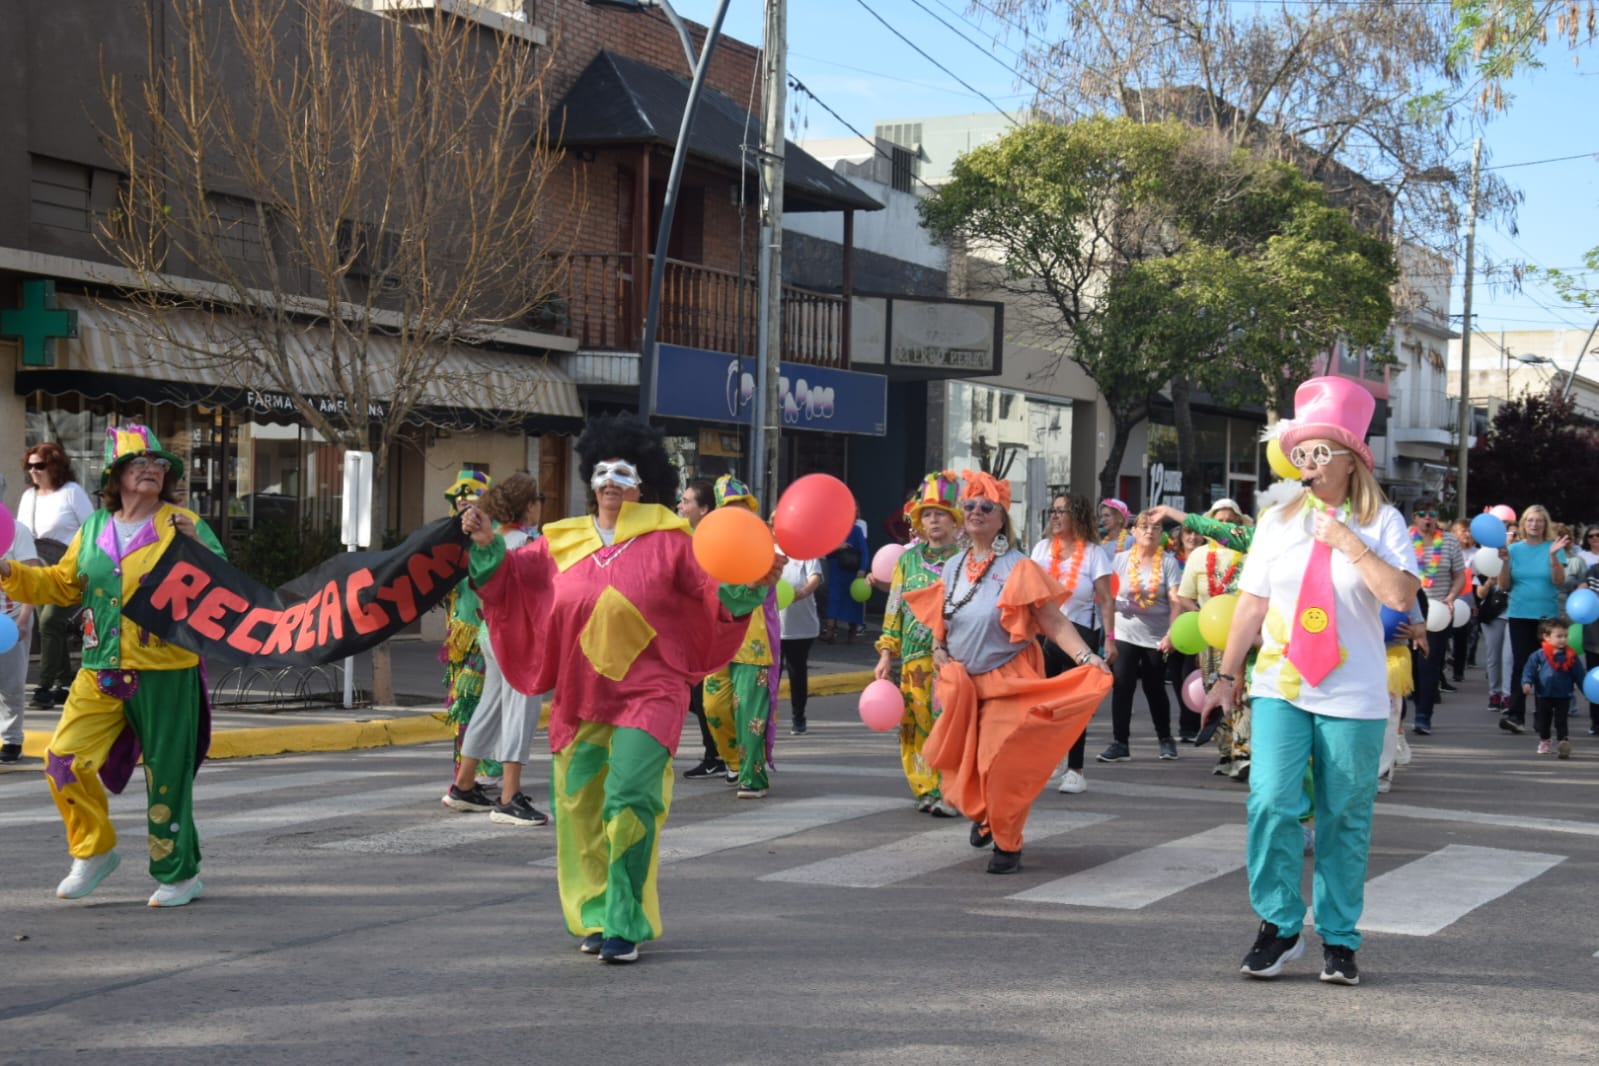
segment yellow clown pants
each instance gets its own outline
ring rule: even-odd
[[[932,695],[934,676],[933,661],[931,655],[906,661],[902,664],[900,688],[905,702],[905,711],[900,724],[900,748],[902,768],[914,796],[919,799],[940,797],[940,772],[928,766],[923,756],[923,749],[935,723]]]
[[[175,883],[197,875],[201,854],[193,819],[192,801],[201,694],[198,669],[188,669],[138,672],[138,689],[126,702],[100,691],[95,671],[84,669],[76,674],[60,720],[47,748],[45,771],[52,795],[66,828],[69,851],[74,858],[88,858],[110,851],[118,842],[110,817],[106,793],[97,775],[122,730],[132,727],[142,746],[147,795],[149,871],[158,882]]]
[[[583,721],[571,743],[552,757],[551,791],[557,842],[558,885],[567,930],[580,938],[596,932],[637,943],[658,938],[662,930],[658,893],[659,836],[667,817],[673,784],[670,752],[644,730]]]

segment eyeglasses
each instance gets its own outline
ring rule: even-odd
[[[996,510],[997,505],[992,501],[985,499],[970,499],[963,502],[963,510],[968,514],[980,509],[983,514],[990,514]]]
[[[28,470],[42,470],[47,469],[48,465],[46,462],[31,462],[31,461],[26,464]]]
[[[1139,523],[1134,526],[1135,533],[1150,533],[1159,532],[1159,526],[1147,523]]]
[[[1053,508],[1047,511],[1047,514],[1052,517],[1062,517],[1066,516],[1070,513],[1068,509]]]
[[[1586,539],[1594,539],[1595,537],[1599,537],[1599,530],[1591,530],[1585,534]]]
[[[1352,453],[1346,449],[1334,449],[1324,444],[1318,444],[1308,449],[1301,446],[1296,446],[1290,451],[1289,456],[1291,463],[1298,468],[1304,468],[1311,465],[1326,466],[1334,455],[1347,455]]]
[[[1437,517],[1440,512],[1436,509],[1416,509],[1413,513],[1414,517],[1418,518],[1426,518]]]
[[[143,470],[152,467],[164,472],[170,470],[171,466],[170,461],[164,458],[140,455],[128,460],[128,468],[135,470]]]

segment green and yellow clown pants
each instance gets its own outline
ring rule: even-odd
[[[718,751],[730,772],[736,774],[741,789],[765,789],[769,787],[766,760],[766,734],[771,725],[771,704],[769,686],[769,672],[772,666],[736,663],[709,676],[704,681],[704,700],[706,720],[716,741]]]
[[[558,884],[565,923],[571,934],[581,937],[596,933],[637,943],[658,938],[662,930],[658,893],[659,836],[670,806],[673,777],[669,750],[643,730],[583,721],[571,743],[552,757],[551,791],[557,842]]]
[[[929,767],[922,756],[923,748],[936,720],[933,706],[932,691],[935,672],[931,655],[906,661],[902,664],[900,688],[904,699],[905,711],[900,724],[900,749],[903,771],[914,796],[918,798],[940,798],[940,772]]]
[[[70,855],[85,859],[113,850],[118,838],[109,815],[107,795],[97,775],[122,729],[132,728],[142,747],[147,796],[149,871],[157,882],[174,883],[196,876],[200,863],[200,846],[193,821],[192,796],[202,691],[198,668],[138,671],[138,689],[125,701],[102,692],[94,670],[77,671],[58,726],[48,745],[45,770],[53,798],[65,825]]]

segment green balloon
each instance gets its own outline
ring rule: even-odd
[[[1176,650],[1185,655],[1196,655],[1208,646],[1200,629],[1199,612],[1190,611],[1179,615],[1172,625],[1170,631],[1171,641]]]
[[[857,578],[851,583],[850,592],[851,598],[857,602],[865,603],[870,597],[872,590],[870,585],[865,578]]]
[[[779,579],[776,584],[776,602],[779,609],[786,609],[795,601],[795,590],[787,580]]]
[[[1568,634],[1568,646],[1580,653],[1583,647],[1583,624],[1579,623],[1574,623],[1569,627]]]

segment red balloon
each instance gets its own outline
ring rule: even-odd
[[[824,474],[812,474],[799,478],[781,495],[773,520],[773,529],[778,547],[790,558],[803,560],[823,558],[845,541],[855,520],[856,505],[850,489],[837,478]]]

